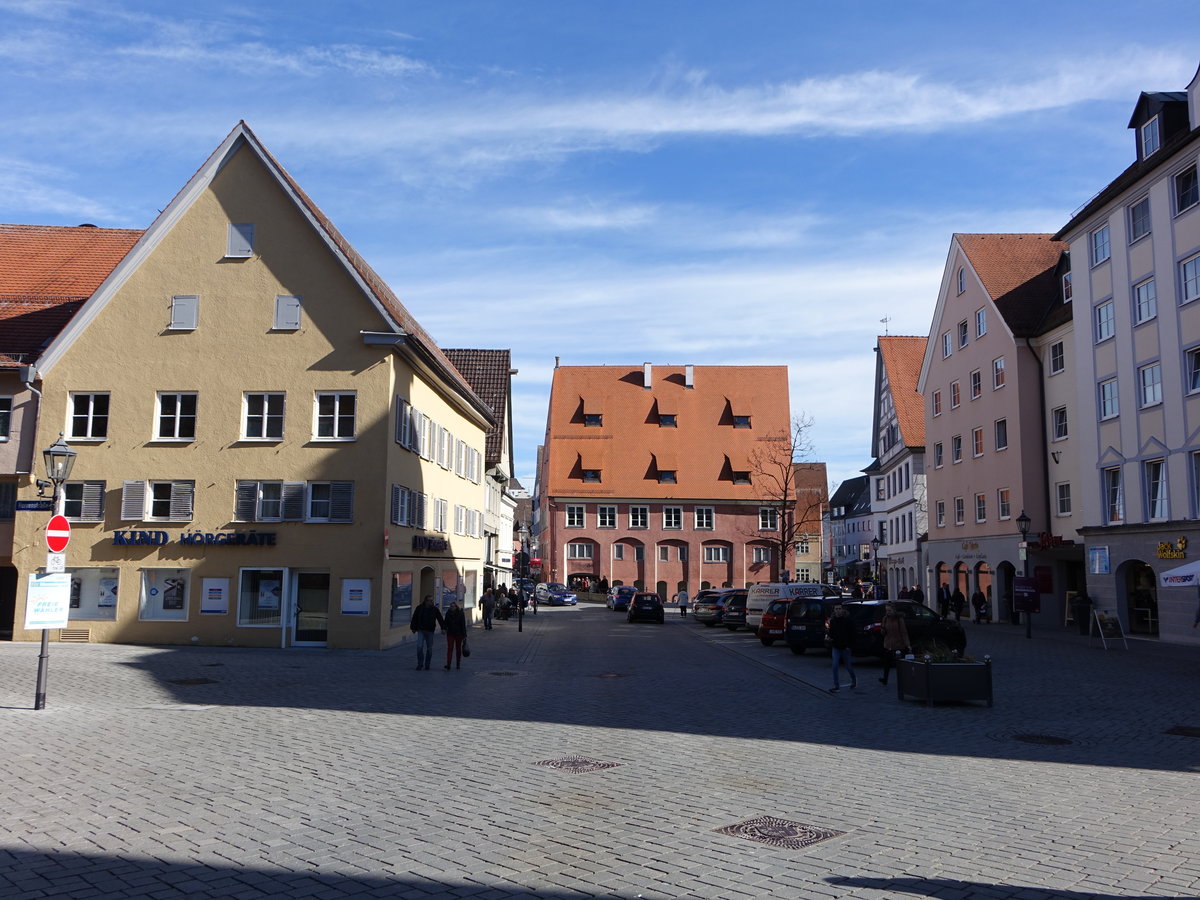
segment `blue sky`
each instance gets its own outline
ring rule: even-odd
[[[514,388],[517,474],[531,488],[555,356],[565,364],[788,364],[793,412],[812,417],[813,458],[827,462],[834,485],[868,464],[876,335],[927,333],[952,232],[1050,232],[1133,160],[1133,142],[1125,127],[1140,90],[1182,90],[1200,63],[1200,4],[1184,2],[786,2],[782,0],[415,2],[146,3],[0,0],[0,222],[145,228],[239,119],[244,119],[444,347],[511,347],[519,373]]]

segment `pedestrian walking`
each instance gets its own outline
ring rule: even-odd
[[[878,680],[883,684],[887,684],[890,669],[894,666],[896,652],[907,652],[910,646],[910,641],[904,616],[897,612],[894,603],[886,603],[885,612],[881,622],[881,630],[884,648],[882,677]]]
[[[686,590],[681,590],[675,597],[678,603],[681,617],[686,617],[689,603],[689,597]]]
[[[910,598],[915,604],[924,605],[925,597],[923,590],[922,590],[919,585],[913,587],[910,593]]]
[[[440,611],[433,603],[432,596],[426,595],[422,602],[412,613],[410,624],[410,629],[417,637],[417,670],[429,670],[431,660],[434,634],[439,626],[445,629],[445,622]]]
[[[909,587],[903,585],[898,593],[898,599],[903,600],[907,600],[911,599],[911,591]]]
[[[965,596],[961,590],[956,589],[953,594],[951,600],[951,605],[956,621],[961,621],[961,617],[966,605],[966,600]]]
[[[850,677],[850,688],[854,689],[857,685],[856,675],[852,664],[852,646],[854,635],[854,626],[843,605],[838,604],[834,609],[829,626],[829,640],[831,648],[833,683],[832,692],[840,691],[839,674],[840,665],[844,665]]]
[[[986,598],[983,592],[978,589],[972,594],[971,603],[973,610],[973,620],[975,624],[980,624],[983,620],[988,611],[987,608]]]
[[[539,602],[537,592],[535,591],[531,593],[529,601],[529,606],[533,615],[537,614]]]
[[[461,668],[462,650],[465,641],[467,629],[466,619],[464,611],[456,600],[451,602],[444,619],[444,629],[447,640],[447,648],[445,669],[450,671],[452,659],[456,662],[456,668]]]
[[[951,594],[948,584],[941,584],[938,590],[938,614],[944,618],[948,617],[950,612]]]
[[[493,616],[496,605],[496,600],[492,589],[488,588],[484,593],[481,601],[481,605],[483,617],[483,627],[487,630],[492,630]]]

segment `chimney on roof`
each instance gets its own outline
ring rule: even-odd
[[[648,390],[652,388],[652,365],[649,361],[643,364],[643,380],[644,388]]]
[[[560,357],[556,355],[555,358],[555,367],[556,369],[560,367]]]
[[[688,364],[690,365],[685,365],[685,388],[690,389],[694,389],[694,365]]]

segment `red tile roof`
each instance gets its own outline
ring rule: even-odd
[[[927,343],[927,337],[907,336],[880,336],[878,340],[881,362],[887,376],[900,430],[901,443],[909,447],[923,447],[925,442],[925,424],[923,396],[916,391]]]
[[[0,368],[33,362],[38,352],[61,331],[81,305],[107,277],[143,234],[142,230],[104,229],[90,226],[68,227],[25,225],[0,225]]]
[[[552,496],[675,499],[751,500],[762,496],[762,486],[733,484],[731,470],[750,470],[753,456],[764,448],[764,441],[790,432],[790,409],[786,366],[694,366],[694,388],[685,387],[685,366],[652,366],[651,389],[644,388],[642,366],[564,366],[554,370],[546,440],[547,454],[546,493]],[[657,472],[676,465],[677,483],[659,483]],[[582,469],[601,467],[601,483],[583,482]],[[600,427],[584,425],[584,411],[602,413]],[[751,428],[734,428],[733,415],[751,415]],[[659,413],[676,415],[677,427],[660,427]]]
[[[1065,242],[1055,241],[1050,234],[956,234],[955,237],[997,308],[1015,334],[1022,336],[1034,333],[1047,315],[1050,303],[1059,298],[1055,269],[1062,253],[1070,248]]]

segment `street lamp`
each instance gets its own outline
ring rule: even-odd
[[[880,599],[879,580],[878,561],[877,556],[881,541],[877,534],[871,541],[872,551],[872,564],[873,576],[875,583],[874,589],[875,599]]]
[[[1027,537],[1031,524],[1030,518],[1023,509],[1017,520],[1017,524],[1021,537],[1021,544],[1022,578],[1026,577],[1028,573],[1028,560]],[[1027,639],[1031,637],[1031,611],[1028,605],[1028,599],[1023,597]]]
[[[53,488],[52,501],[52,513],[57,516],[60,510],[61,486],[70,476],[77,454],[65,442],[61,432],[59,439],[42,453],[48,478]],[[44,710],[46,704],[48,657],[48,628],[42,629],[35,693],[35,710]],[[38,479],[39,493],[45,483]]]
[[[527,597],[529,573],[529,546],[530,532],[527,524],[522,521],[518,534],[521,544],[521,578],[520,599],[518,605],[518,631],[523,632],[523,613]]]

